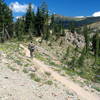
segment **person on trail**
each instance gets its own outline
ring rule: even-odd
[[[29,42],[28,48],[30,52],[30,57],[33,57],[33,53],[35,49],[35,45],[33,45],[32,41],[30,44]]]

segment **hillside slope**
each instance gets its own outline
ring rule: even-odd
[[[70,80],[69,76],[66,77],[62,76],[57,72],[53,70],[55,68],[53,66],[49,66],[45,64],[37,59],[30,59],[29,56],[27,48],[24,47],[24,50],[22,45],[20,49],[19,43],[6,43],[0,46],[0,62],[0,81],[1,79],[0,86],[0,98],[4,100],[35,100],[33,99],[40,100],[67,100],[79,100],[80,97],[80,100],[84,100],[83,98],[85,98],[85,100],[89,100],[88,97],[89,95],[91,99],[92,100],[98,100],[100,100],[99,99],[96,92],[93,93],[86,90],[82,88],[78,85]],[[45,50],[44,53],[46,53]],[[26,57],[25,55],[26,52]],[[80,91],[81,89],[81,93]],[[9,49],[6,49],[7,48]],[[49,68],[50,67],[52,68]]]
[[[78,97],[76,93],[75,92],[64,87],[63,84],[59,83],[59,81],[54,80],[51,75],[50,72],[42,71],[41,71],[37,65],[35,65],[32,59],[25,56],[22,49],[19,47],[18,49],[18,45],[12,43],[12,48],[10,45],[11,43],[8,43],[4,45],[0,45],[0,100],[48,100],[65,100],[67,99],[78,100]],[[9,47],[8,48],[8,49],[5,48]]]

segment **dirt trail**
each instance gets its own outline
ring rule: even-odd
[[[62,76],[53,70],[50,66],[46,65],[42,62],[34,58],[33,59],[33,63],[38,67],[40,67],[38,68],[42,71],[46,71],[51,73],[51,75],[53,78],[54,79],[60,82],[61,82],[61,84],[65,85],[65,87],[70,89],[77,93],[77,94],[81,100],[100,100],[100,97],[97,95],[91,92],[87,91],[83,88],[79,86],[79,85],[68,79],[65,78],[67,77]],[[21,46],[24,50],[26,56],[29,57],[30,57],[29,50],[22,45],[20,43],[20,48]]]

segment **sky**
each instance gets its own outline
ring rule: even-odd
[[[92,16],[97,17],[95,16],[100,16],[100,0],[5,0],[5,1],[9,7],[13,10],[13,13],[14,17],[18,18],[19,17],[25,14],[27,8],[29,3],[32,3],[32,7],[36,12],[36,8],[40,5],[42,1],[45,1],[48,5],[49,10],[52,14],[53,13],[65,16],[78,17],[88,16]]]

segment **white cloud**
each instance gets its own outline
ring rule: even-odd
[[[92,15],[93,17],[97,17],[100,16],[100,11],[96,12],[95,11]]]
[[[12,11],[17,13],[22,12],[20,13],[25,13],[28,7],[28,4],[21,4],[18,2],[12,2],[9,6],[10,9],[12,9]],[[32,5],[32,8],[35,9],[36,9],[36,7],[33,3]]]
[[[23,16],[16,16],[16,19],[18,19],[22,17]]]
[[[85,16],[75,16],[75,18],[85,18]]]

